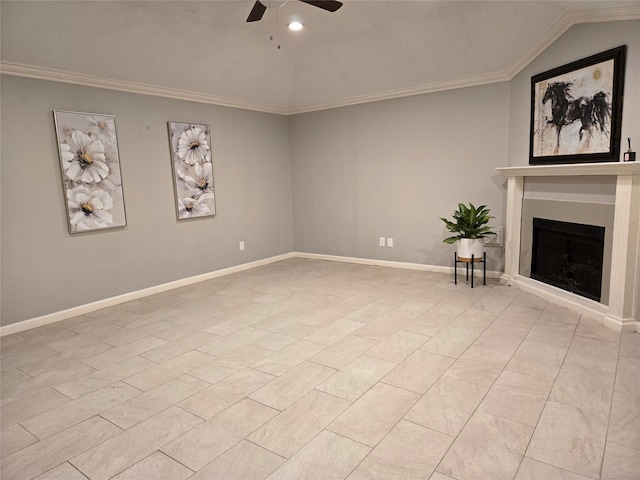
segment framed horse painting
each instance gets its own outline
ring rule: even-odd
[[[531,80],[531,111],[530,164],[554,164],[600,162],[619,162],[626,51],[626,46],[621,46],[534,76]]]

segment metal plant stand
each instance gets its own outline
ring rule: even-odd
[[[474,288],[474,263],[483,263],[483,285],[486,285],[486,252],[483,252],[483,258],[476,258],[473,254],[470,259],[462,259],[457,256],[457,251],[454,254],[454,284],[458,285],[457,284],[457,267],[458,263],[466,263],[466,281],[469,282],[469,265],[471,265],[471,288]]]

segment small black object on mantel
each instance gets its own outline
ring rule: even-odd
[[[630,138],[628,138],[628,149],[627,151],[623,153],[623,160],[624,162],[628,162],[635,161],[636,159],[636,152],[632,151],[631,149],[631,145]]]

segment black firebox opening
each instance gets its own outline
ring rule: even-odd
[[[601,300],[602,272],[605,228],[596,226],[533,218],[533,236],[531,278],[597,301]]]

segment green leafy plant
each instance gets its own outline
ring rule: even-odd
[[[458,209],[453,214],[453,221],[440,217],[442,221],[446,223],[446,228],[451,232],[457,234],[442,241],[451,245],[461,238],[467,238],[476,239],[495,234],[487,224],[492,217],[489,215],[490,211],[485,205],[476,207],[471,203],[467,206],[459,202]]]

